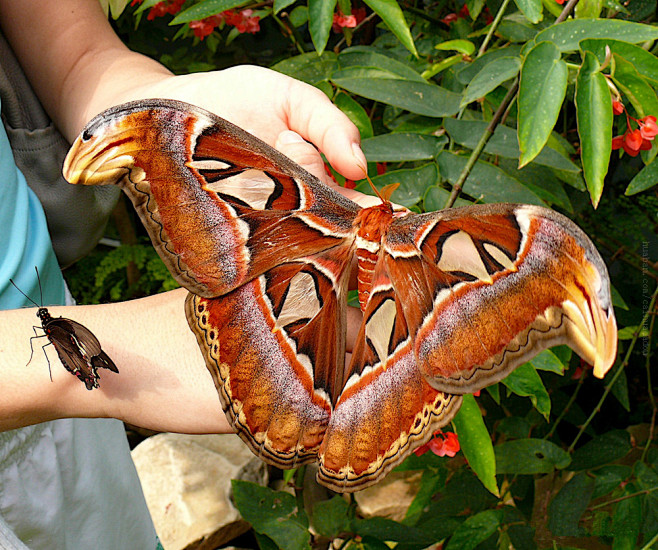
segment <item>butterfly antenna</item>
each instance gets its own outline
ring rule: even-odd
[[[40,278],[37,266],[35,264],[35,270],[37,278],[40,294],[40,302],[43,306],[43,301],[42,288],[40,280]]]
[[[9,279],[10,283],[26,298],[33,304],[37,307],[40,307],[37,303],[22,291],[15,283],[12,279]]]

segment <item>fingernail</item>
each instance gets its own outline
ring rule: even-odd
[[[357,165],[365,170],[367,167],[367,162],[364,154],[359,143],[352,143],[352,152],[357,162]]]

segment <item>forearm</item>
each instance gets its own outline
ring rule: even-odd
[[[34,354],[32,361],[26,365],[30,355],[30,337],[34,336],[32,326],[38,323],[34,308],[0,312],[0,431],[62,417],[115,417],[134,424],[158,430],[194,433],[223,432],[230,431],[211,377],[206,368],[194,336],[187,326],[183,305],[186,293],[183,289],[138,300],[116,304],[96,306],[50,307],[50,315],[68,317],[86,326],[97,336],[103,348],[118,366],[119,375],[100,368],[100,388],[88,391],[82,383],[65,370],[51,345],[47,349],[53,381],[49,377],[48,364],[40,348],[48,339],[33,340]]]
[[[89,119],[102,110],[133,97],[136,84],[147,86],[172,75],[163,66],[147,57],[129,50],[116,35],[107,21],[98,0],[69,0],[58,2],[45,2],[41,0],[0,0],[0,24],[29,79],[47,111],[67,138],[73,140]]]

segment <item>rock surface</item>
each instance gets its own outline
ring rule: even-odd
[[[403,519],[409,506],[417,494],[420,487],[422,472],[412,471],[403,471],[399,472],[392,472],[381,481],[375,485],[353,494],[358,505],[359,512],[366,518],[375,517],[382,517],[398,521]]]
[[[236,435],[188,435],[164,433],[146,439],[133,450],[132,454],[143,488],[147,503],[157,531],[165,550],[194,549],[204,550],[216,548],[248,530],[249,526],[240,516],[230,499],[232,478],[267,484],[268,477],[266,465],[256,457]]]

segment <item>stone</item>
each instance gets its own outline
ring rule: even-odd
[[[419,491],[422,473],[418,471],[405,471],[397,472],[393,471],[381,481],[375,485],[354,493],[359,511],[365,518],[382,517],[394,520],[399,522],[404,518],[409,506]]]
[[[236,434],[208,435],[190,435],[163,433],[146,439],[133,450],[132,454],[155,527],[165,550],[195,549],[206,550],[217,548],[248,530],[250,525],[243,520],[231,500],[231,478],[267,484],[268,474],[266,465],[253,454]]]

